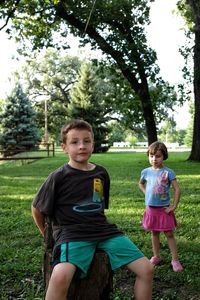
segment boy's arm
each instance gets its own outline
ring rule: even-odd
[[[44,236],[45,226],[45,218],[43,214],[36,208],[33,205],[32,207],[32,215],[36,225],[37,225],[37,226],[39,230],[42,235],[43,236]]]

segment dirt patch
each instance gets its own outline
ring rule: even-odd
[[[172,282],[164,282],[166,283],[161,282],[158,280],[154,280],[153,297],[153,299],[173,300],[200,300],[200,295],[190,290],[186,287],[183,285],[178,285]]]
[[[188,287],[179,284],[179,285],[173,282],[164,282],[158,279],[159,278],[154,278],[153,293],[152,300],[200,300],[200,295],[198,294],[194,291],[188,289]],[[112,300],[131,300],[135,298],[132,294],[135,277],[131,272],[126,269],[121,269],[114,273],[114,292],[112,298]]]

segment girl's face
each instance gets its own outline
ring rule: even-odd
[[[69,164],[73,167],[78,168],[83,165],[87,165],[89,159],[93,151],[94,146],[93,139],[91,132],[87,130],[83,129],[71,129],[67,134],[67,139],[65,144],[62,144],[62,147],[65,152],[68,153],[69,157]]]
[[[163,155],[161,151],[159,149],[157,152],[153,154],[151,153],[149,153],[149,161],[153,169],[159,169],[163,167]]]

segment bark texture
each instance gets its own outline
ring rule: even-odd
[[[193,139],[191,153],[189,157],[189,160],[200,161],[200,1],[194,0],[187,0],[187,2],[190,6],[192,10],[194,18],[194,29],[193,27],[195,37],[194,50],[194,104],[195,110],[194,115],[194,122]]]

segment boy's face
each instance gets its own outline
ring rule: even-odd
[[[67,134],[66,144],[62,144],[62,148],[67,154],[68,152],[69,158],[71,163],[79,163],[83,164],[87,162],[93,151],[94,146],[92,134],[91,132],[85,129],[71,129]]]
[[[154,169],[158,169],[162,167],[163,165],[163,155],[161,151],[160,150],[156,151],[153,155],[153,153],[149,153],[149,161],[152,166]]]

